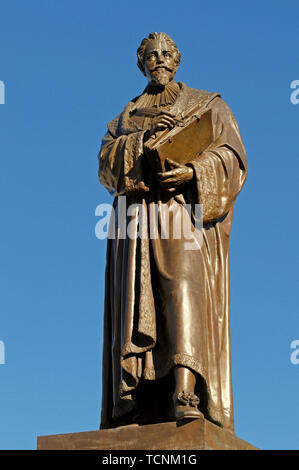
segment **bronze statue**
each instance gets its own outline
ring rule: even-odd
[[[234,431],[230,352],[229,296],[229,241],[234,203],[246,179],[246,154],[235,117],[219,94],[190,88],[183,83],[173,81],[180,62],[180,53],[174,41],[165,33],[151,33],[141,44],[137,51],[138,66],[149,82],[142,94],[131,100],[117,117],[108,124],[108,133],[104,136],[99,156],[99,177],[101,182],[114,196],[114,224],[116,236],[108,240],[107,249],[104,330],[101,429],[131,424],[146,424],[177,420],[178,424],[204,416],[207,420]],[[164,165],[157,166],[157,154],[151,149],[161,134],[184,125],[184,120],[191,115],[199,121],[209,111],[212,132],[210,145],[185,163],[167,159]],[[167,239],[161,236],[151,237],[149,233],[149,208],[156,203],[160,208],[158,227],[162,224],[163,207],[170,208],[171,221],[175,226],[176,209],[185,204],[201,204],[203,211],[202,246],[196,250],[185,250],[185,240],[174,237],[172,231]],[[144,221],[148,237],[119,237],[119,196],[126,196],[127,207],[134,203],[141,204],[148,216]],[[137,234],[139,227],[134,209],[126,218],[125,225]],[[186,151],[189,144],[186,138]]]

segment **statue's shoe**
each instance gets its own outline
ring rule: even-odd
[[[184,390],[174,397],[174,403],[175,417],[177,424],[181,424],[185,421],[187,421],[195,419],[199,419],[204,417],[203,413],[198,410],[198,406],[200,402],[199,398],[192,392],[184,391]]]

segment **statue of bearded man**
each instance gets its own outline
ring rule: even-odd
[[[101,429],[131,424],[144,424],[173,421],[180,425],[189,420],[203,417],[229,430],[234,431],[230,349],[229,295],[229,239],[235,201],[246,179],[246,154],[235,118],[219,93],[193,89],[174,79],[180,60],[180,53],[174,41],[166,33],[152,33],[141,42],[137,52],[139,68],[149,81],[143,93],[131,100],[117,117],[110,122],[99,153],[99,180],[114,197],[114,209],[111,221],[117,235],[108,239],[107,250],[104,325]],[[164,130],[174,128],[195,105],[198,118],[210,109],[213,135],[211,144],[200,154],[195,156],[185,165],[168,160],[167,169],[156,170],[145,144]],[[185,250],[185,239],[175,237],[171,231],[168,239],[160,235],[151,238],[149,227],[151,205],[159,205],[158,228],[163,224],[163,208],[169,209],[170,226],[175,226],[178,209],[187,204],[201,204],[203,221],[201,247],[196,250]],[[126,197],[126,206],[133,208],[123,221],[118,216],[121,196]],[[148,236],[138,238],[138,208],[144,207],[143,228]],[[120,237],[120,222],[130,225],[131,237]],[[190,224],[194,223],[190,212]]]

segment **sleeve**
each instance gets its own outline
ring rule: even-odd
[[[104,136],[99,154],[99,177],[100,181],[108,190],[114,196],[143,193],[149,191],[149,187],[146,181],[146,159],[143,152],[143,143],[144,131],[133,132],[126,135],[121,135],[117,137],[116,133],[117,123],[117,118],[108,125],[108,133]]]
[[[247,170],[246,154],[244,146],[237,123],[231,111],[224,101],[220,98],[215,98],[210,105],[212,112],[213,140],[212,144],[201,154],[190,161],[187,165],[193,167],[194,171],[194,177],[199,203],[202,204],[204,222],[211,222],[217,220],[225,215],[230,210],[234,203],[237,196],[241,190],[246,178]]]

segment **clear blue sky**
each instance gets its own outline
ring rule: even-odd
[[[101,378],[102,323],[106,242],[95,238],[95,209],[98,204],[113,201],[97,179],[97,153],[108,121],[115,117],[129,100],[143,90],[146,81],[136,66],[136,50],[142,38],[152,31],[166,31],[177,42],[183,58],[176,78],[193,87],[220,92],[238,120],[248,155],[248,180],[236,204],[231,239],[231,314],[233,379],[236,434],[263,449],[299,448],[299,366],[290,363],[290,342],[299,338],[298,303],[298,189],[299,161],[298,140],[299,106],[290,102],[290,83],[299,78],[298,25],[299,5],[297,1],[274,2],[270,1],[213,1],[113,2],[65,0],[1,0],[0,5],[0,79],[6,85],[6,104],[0,106],[1,205],[0,338],[5,344],[6,364],[0,366],[0,449],[34,449],[37,435],[95,430],[99,426]]]

